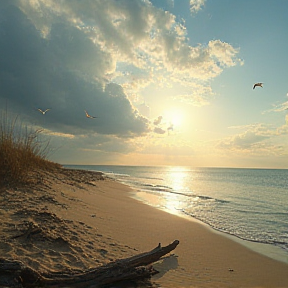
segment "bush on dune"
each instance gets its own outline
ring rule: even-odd
[[[40,135],[42,131],[41,129],[35,129],[24,125],[19,121],[18,116],[11,118],[6,111],[0,114],[0,185],[27,183],[31,172],[41,169],[42,170],[50,170],[61,166],[59,164],[48,161],[46,157],[50,150],[49,145],[49,141],[43,142],[40,141]]]

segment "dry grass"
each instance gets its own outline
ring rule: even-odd
[[[22,184],[29,182],[29,175],[34,171],[39,170],[50,170],[61,167],[59,164],[48,161],[46,158],[49,152],[49,146],[50,142],[48,141],[41,142],[40,137],[42,130],[40,129],[32,130],[34,128],[23,125],[19,120],[18,116],[13,118],[8,115],[7,111],[0,113],[0,184],[1,186],[5,185]]]

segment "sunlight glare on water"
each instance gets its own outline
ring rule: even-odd
[[[185,184],[187,180],[186,178],[189,176],[191,177],[192,176],[187,173],[188,169],[184,167],[180,167],[176,166],[177,167],[169,167],[167,173],[168,171],[168,178],[171,182],[169,186],[172,187],[173,190],[178,191],[184,191],[185,189]]]

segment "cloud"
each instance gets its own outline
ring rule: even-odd
[[[43,132],[45,135],[54,136],[61,138],[65,138],[74,139],[75,137],[76,136],[72,134],[62,133],[56,132],[47,130],[43,130]]]
[[[244,149],[251,147],[256,143],[260,142],[270,137],[259,135],[258,135],[254,132],[250,131],[248,131],[244,133],[239,135],[234,136],[231,141],[230,144],[231,145]]]
[[[146,103],[142,103],[138,105],[137,106],[138,111],[142,114],[140,115],[142,115],[148,118],[150,117],[150,108]]]
[[[201,11],[202,6],[204,6],[204,5],[206,1],[207,0],[190,0],[190,12],[193,13],[197,13],[200,9]]]
[[[186,143],[185,141],[181,141],[181,142],[177,141],[174,143],[166,143],[162,141],[160,142],[156,142],[152,145],[148,147],[142,147],[141,153],[145,154],[156,155],[164,155],[173,157],[174,156],[188,156],[195,155],[195,152],[196,153],[191,145],[191,143]],[[170,137],[165,137],[165,139],[169,138]]]
[[[157,126],[158,125],[160,124],[163,118],[162,116],[158,116],[153,122],[153,124]]]
[[[238,49],[233,48],[230,44],[223,42],[219,40],[213,40],[209,41],[208,46],[209,51],[212,58],[215,57],[215,61],[219,62],[222,67],[230,67],[235,66],[239,62],[242,66],[244,62],[240,59],[235,58],[235,57],[239,51]]]
[[[175,15],[153,6],[151,2],[138,0],[132,1],[128,0],[116,1],[90,1],[80,2],[76,0],[64,0],[60,2],[55,0],[22,1],[21,8],[28,15],[35,27],[49,38],[55,22],[60,20],[78,29],[79,36],[84,33],[87,46],[89,40],[96,46],[99,57],[83,57],[71,62],[74,68],[86,62],[87,69],[98,76],[103,82],[105,79],[114,80],[124,88],[131,101],[135,97],[135,93],[152,83],[160,84],[157,80],[160,76],[164,80],[163,84],[171,85],[176,81],[185,87],[189,87],[188,83],[180,80],[186,77],[199,85],[205,85],[204,81],[208,81],[222,73],[223,69],[243,63],[237,56],[240,51],[231,45],[220,40],[212,40],[206,45],[189,46],[185,24],[176,22]],[[68,33],[65,38],[62,32],[57,39],[63,38],[61,49],[72,44],[76,53],[83,42]],[[128,64],[132,70],[138,69],[138,75],[134,74],[133,81],[130,76],[119,79],[116,72],[124,72],[120,69],[127,69]],[[190,1],[190,6],[193,11],[199,11],[206,1]],[[90,42],[87,52],[93,50]],[[94,61],[100,61],[99,65],[94,65]],[[204,98],[207,91],[203,88],[203,94]],[[44,21],[39,15],[46,15]],[[117,75],[116,80],[113,75]],[[122,63],[127,65],[118,65]]]
[[[154,131],[153,129],[154,133],[161,134],[165,134],[166,132],[166,130],[165,130],[160,127],[154,127]]]
[[[91,135],[87,142],[87,139],[83,139],[83,147],[79,148],[83,151],[92,151],[117,153],[126,154],[136,149],[135,145],[128,139],[123,139],[111,136],[107,136],[103,137],[96,135]],[[89,145],[86,145],[88,141]]]
[[[243,154],[257,155],[261,156],[268,155],[281,155],[285,154],[285,149],[283,143],[288,134],[288,128],[286,124],[281,127],[273,127],[269,125],[258,123],[244,126],[240,126],[228,127],[234,129],[240,129],[245,131],[243,132],[221,140],[216,144],[217,148],[227,152],[231,152]]]
[[[45,126],[60,133],[80,134],[84,131],[88,133],[95,132],[102,134],[113,134],[121,137],[136,136],[148,132],[148,120],[139,114],[133,106],[121,86],[114,83],[105,83],[105,74],[114,69],[113,57],[96,44],[82,31],[66,22],[53,23],[50,28],[49,37],[43,38],[39,32],[27,16],[16,5],[6,5],[1,3],[1,15],[0,50],[1,57],[0,62],[0,98],[4,101],[8,101],[8,107],[15,111],[21,111],[21,115],[26,115],[32,122],[39,121],[40,113],[34,113],[35,108],[52,108],[45,116]],[[84,113],[85,109],[99,117],[96,121],[87,121]]]
[[[228,149],[245,150],[249,149],[253,149],[256,144],[256,147],[259,143],[271,137],[271,131],[265,127],[266,126],[259,124],[255,124],[257,125],[252,125],[235,127],[231,127],[229,128],[243,129],[247,130],[243,132],[230,137],[220,141],[217,146],[221,148]]]
[[[262,114],[264,114],[272,112],[278,112],[282,113],[285,112],[285,118],[284,116],[285,124],[287,124],[283,126],[278,128],[278,131],[282,131],[281,134],[282,132],[287,130],[285,126],[287,126],[288,122],[288,113],[287,115],[288,109],[288,101],[283,101],[285,102],[274,104],[273,103],[273,108],[262,112]],[[288,93],[285,95],[288,96]]]
[[[274,104],[273,103],[273,108],[265,111],[261,114],[264,114],[270,112],[281,112],[285,110],[288,110],[288,101],[283,101],[285,102]],[[288,93],[286,95],[288,98]]]
[[[288,114],[286,114],[285,117],[285,124],[277,128],[276,133],[276,135],[280,136],[283,135],[288,135]]]

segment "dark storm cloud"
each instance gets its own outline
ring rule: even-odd
[[[20,112],[36,124],[40,117],[45,117],[45,121],[41,120],[41,124],[53,130],[64,133],[81,134],[93,132],[104,134],[114,134],[123,137],[143,134],[148,131],[148,120],[140,115],[132,106],[121,86],[111,83],[105,85],[104,75],[112,69],[114,64],[112,57],[96,44],[82,31],[60,20],[52,25],[48,36],[44,38],[28,18],[17,6],[13,5],[14,1],[6,2],[0,1],[0,105],[7,102],[8,108],[16,112]],[[51,108],[47,114],[43,115],[36,111],[38,107],[42,109]],[[84,109],[97,118],[89,119],[85,117]]]

